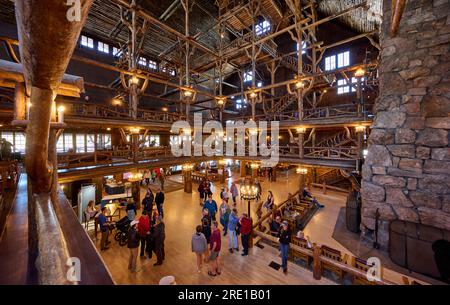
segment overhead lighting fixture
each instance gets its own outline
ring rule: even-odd
[[[355,131],[358,133],[366,131],[365,130],[365,126],[361,125],[359,125],[355,127]]]
[[[300,174],[304,175],[308,173],[308,169],[304,167],[297,167],[296,172],[298,173],[296,174]]]
[[[112,105],[117,106],[121,105],[122,103],[123,102],[119,99],[117,98],[113,98],[115,99],[112,99]]]
[[[64,112],[65,111],[65,107],[62,105],[58,107],[57,110],[59,112]]]
[[[355,72],[355,77],[358,77],[359,78],[364,76],[365,74],[365,70],[363,68],[359,67]]]
[[[162,107],[162,111],[165,112],[169,111],[168,110],[168,108],[166,107]]]
[[[217,98],[217,103],[219,106],[223,106],[225,103],[225,99],[224,97],[221,97]]]
[[[111,128],[108,127],[106,130],[109,131],[111,131]]]
[[[302,89],[306,86],[305,85],[303,81],[297,81],[295,85],[296,88],[298,89]]]
[[[304,134],[306,132],[306,128],[304,127],[299,127],[296,129],[299,134]]]
[[[130,128],[131,135],[132,134],[139,134],[140,132],[140,128],[136,127],[134,127]]]
[[[131,84],[137,85],[139,82],[139,78],[135,76],[133,76],[130,80]]]

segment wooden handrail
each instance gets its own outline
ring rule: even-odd
[[[325,184],[315,183],[311,183],[310,186],[320,188],[324,188],[336,191],[342,192],[349,193],[349,190],[347,189],[342,188]]]
[[[314,255],[313,250],[303,248],[296,245],[290,242],[290,248],[298,252],[308,256],[312,258],[314,265],[324,263],[331,265],[345,272],[354,276],[362,278],[366,278],[367,274],[363,271],[345,263],[346,262],[339,262],[335,260],[329,258],[322,255]],[[255,230],[254,229],[254,234],[264,239],[275,243],[279,242],[277,238],[268,234]],[[385,279],[381,279],[380,281],[374,281],[379,285],[396,285],[396,283],[390,281]]]

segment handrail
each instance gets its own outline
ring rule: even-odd
[[[319,266],[322,262],[340,269],[345,272],[354,276],[362,278],[366,278],[367,273],[363,271],[344,262],[339,262],[337,261],[322,255],[314,255],[314,249],[312,250],[303,248],[291,243],[290,244],[290,248],[296,251],[313,258],[313,262],[314,266]],[[278,239],[275,237],[265,233],[258,231],[254,231],[254,234],[262,238],[270,241],[278,244]],[[375,280],[376,285],[396,285],[396,283],[390,281],[382,278],[380,281]],[[315,247],[320,247],[319,245],[315,245]]]

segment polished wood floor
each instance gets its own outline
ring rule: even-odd
[[[126,247],[120,247],[116,242],[112,240],[111,249],[100,252],[117,284],[157,284],[162,277],[169,275],[175,276],[177,283],[182,284],[325,284],[336,284],[323,276],[320,281],[314,280],[311,272],[305,268],[289,262],[289,275],[284,275],[281,270],[277,271],[268,266],[272,261],[281,263],[278,250],[266,245],[263,250],[257,247],[252,248],[248,257],[243,257],[239,254],[229,254],[228,249],[228,237],[222,237],[221,261],[223,273],[216,277],[207,276],[206,265],[200,275],[196,269],[196,257],[191,251],[191,237],[195,229],[196,225],[200,224],[201,214],[196,184],[193,184],[193,194],[185,194],[182,190],[166,193],[165,213],[166,235],[165,247],[166,251],[166,260],[162,266],[153,267],[153,263],[157,260],[154,255],[152,259],[138,259],[138,272],[133,274],[127,270],[129,253]],[[340,209],[345,206],[346,197],[343,193],[331,192],[324,194],[319,190],[313,190],[313,194],[327,207],[318,211],[306,227],[305,234],[310,236],[312,241],[330,246],[350,255],[352,253],[332,237]],[[267,191],[272,189],[276,203],[285,200],[289,192],[295,192],[298,184],[298,176],[293,172],[278,173],[277,182],[262,181],[263,198],[267,197]],[[384,268],[384,277],[394,282],[401,284],[403,274]],[[219,192],[215,190],[221,186],[216,182],[213,189],[215,200],[220,204]],[[237,207],[240,214],[247,210],[247,203],[239,202]],[[252,217],[256,219],[254,214],[256,203],[252,201]],[[228,185],[239,177],[234,176],[227,181]],[[180,176],[174,176],[169,179],[180,180]],[[410,273],[409,279],[418,278]],[[99,240],[96,240],[96,246],[99,247]],[[142,189],[142,197],[146,190]]]
[[[156,260],[155,256],[151,259],[138,259],[138,271],[134,274],[127,271],[129,251],[126,247],[121,247],[113,240],[110,249],[100,252],[117,284],[157,284],[162,277],[169,275],[175,276],[177,284],[293,284],[335,284],[326,278],[319,281],[314,280],[310,271],[289,262],[289,275],[284,275],[281,270],[276,271],[268,265],[273,261],[281,264],[281,258],[277,249],[267,246],[262,249],[254,246],[250,251],[250,256],[242,257],[240,253],[229,254],[228,249],[228,236],[222,238],[221,264],[223,273],[219,276],[213,277],[208,276],[205,265],[201,274],[197,273],[195,255],[191,251],[191,238],[196,225],[200,223],[201,211],[195,183],[192,194],[183,193],[183,190],[167,193],[165,207],[166,240],[165,244],[166,254],[166,260],[162,266],[153,266]],[[273,190],[275,199],[279,201],[287,198],[287,192],[294,192],[297,186],[297,179],[280,175],[277,182],[271,183],[266,181],[262,183],[263,192],[267,197],[267,190]],[[239,214],[247,209],[247,203],[238,203]],[[219,204],[219,193],[215,190],[214,198]],[[256,203],[252,202],[252,215]],[[99,240],[95,243],[98,247]]]

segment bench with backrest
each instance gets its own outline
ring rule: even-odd
[[[321,248],[321,255],[338,262],[342,263],[343,261],[341,253],[341,251],[332,248],[324,245],[322,245]],[[342,280],[344,275],[344,271],[340,268],[334,265],[322,261],[321,264],[321,269],[322,275],[324,270],[327,270],[335,274],[339,277],[339,280]]]
[[[352,266],[364,272],[366,272],[372,267],[366,263],[368,262],[360,258],[354,257],[353,256]],[[366,278],[354,275],[353,278],[353,284],[358,285],[376,285],[375,281],[370,281]]]
[[[301,259],[299,260],[305,261],[307,267],[309,266],[312,261],[312,257],[311,256],[304,253],[296,250],[295,248],[291,248],[291,255],[293,259],[296,258]],[[292,236],[292,244],[293,244],[301,248],[311,250],[309,249],[307,240],[303,238],[299,238],[295,236]]]

